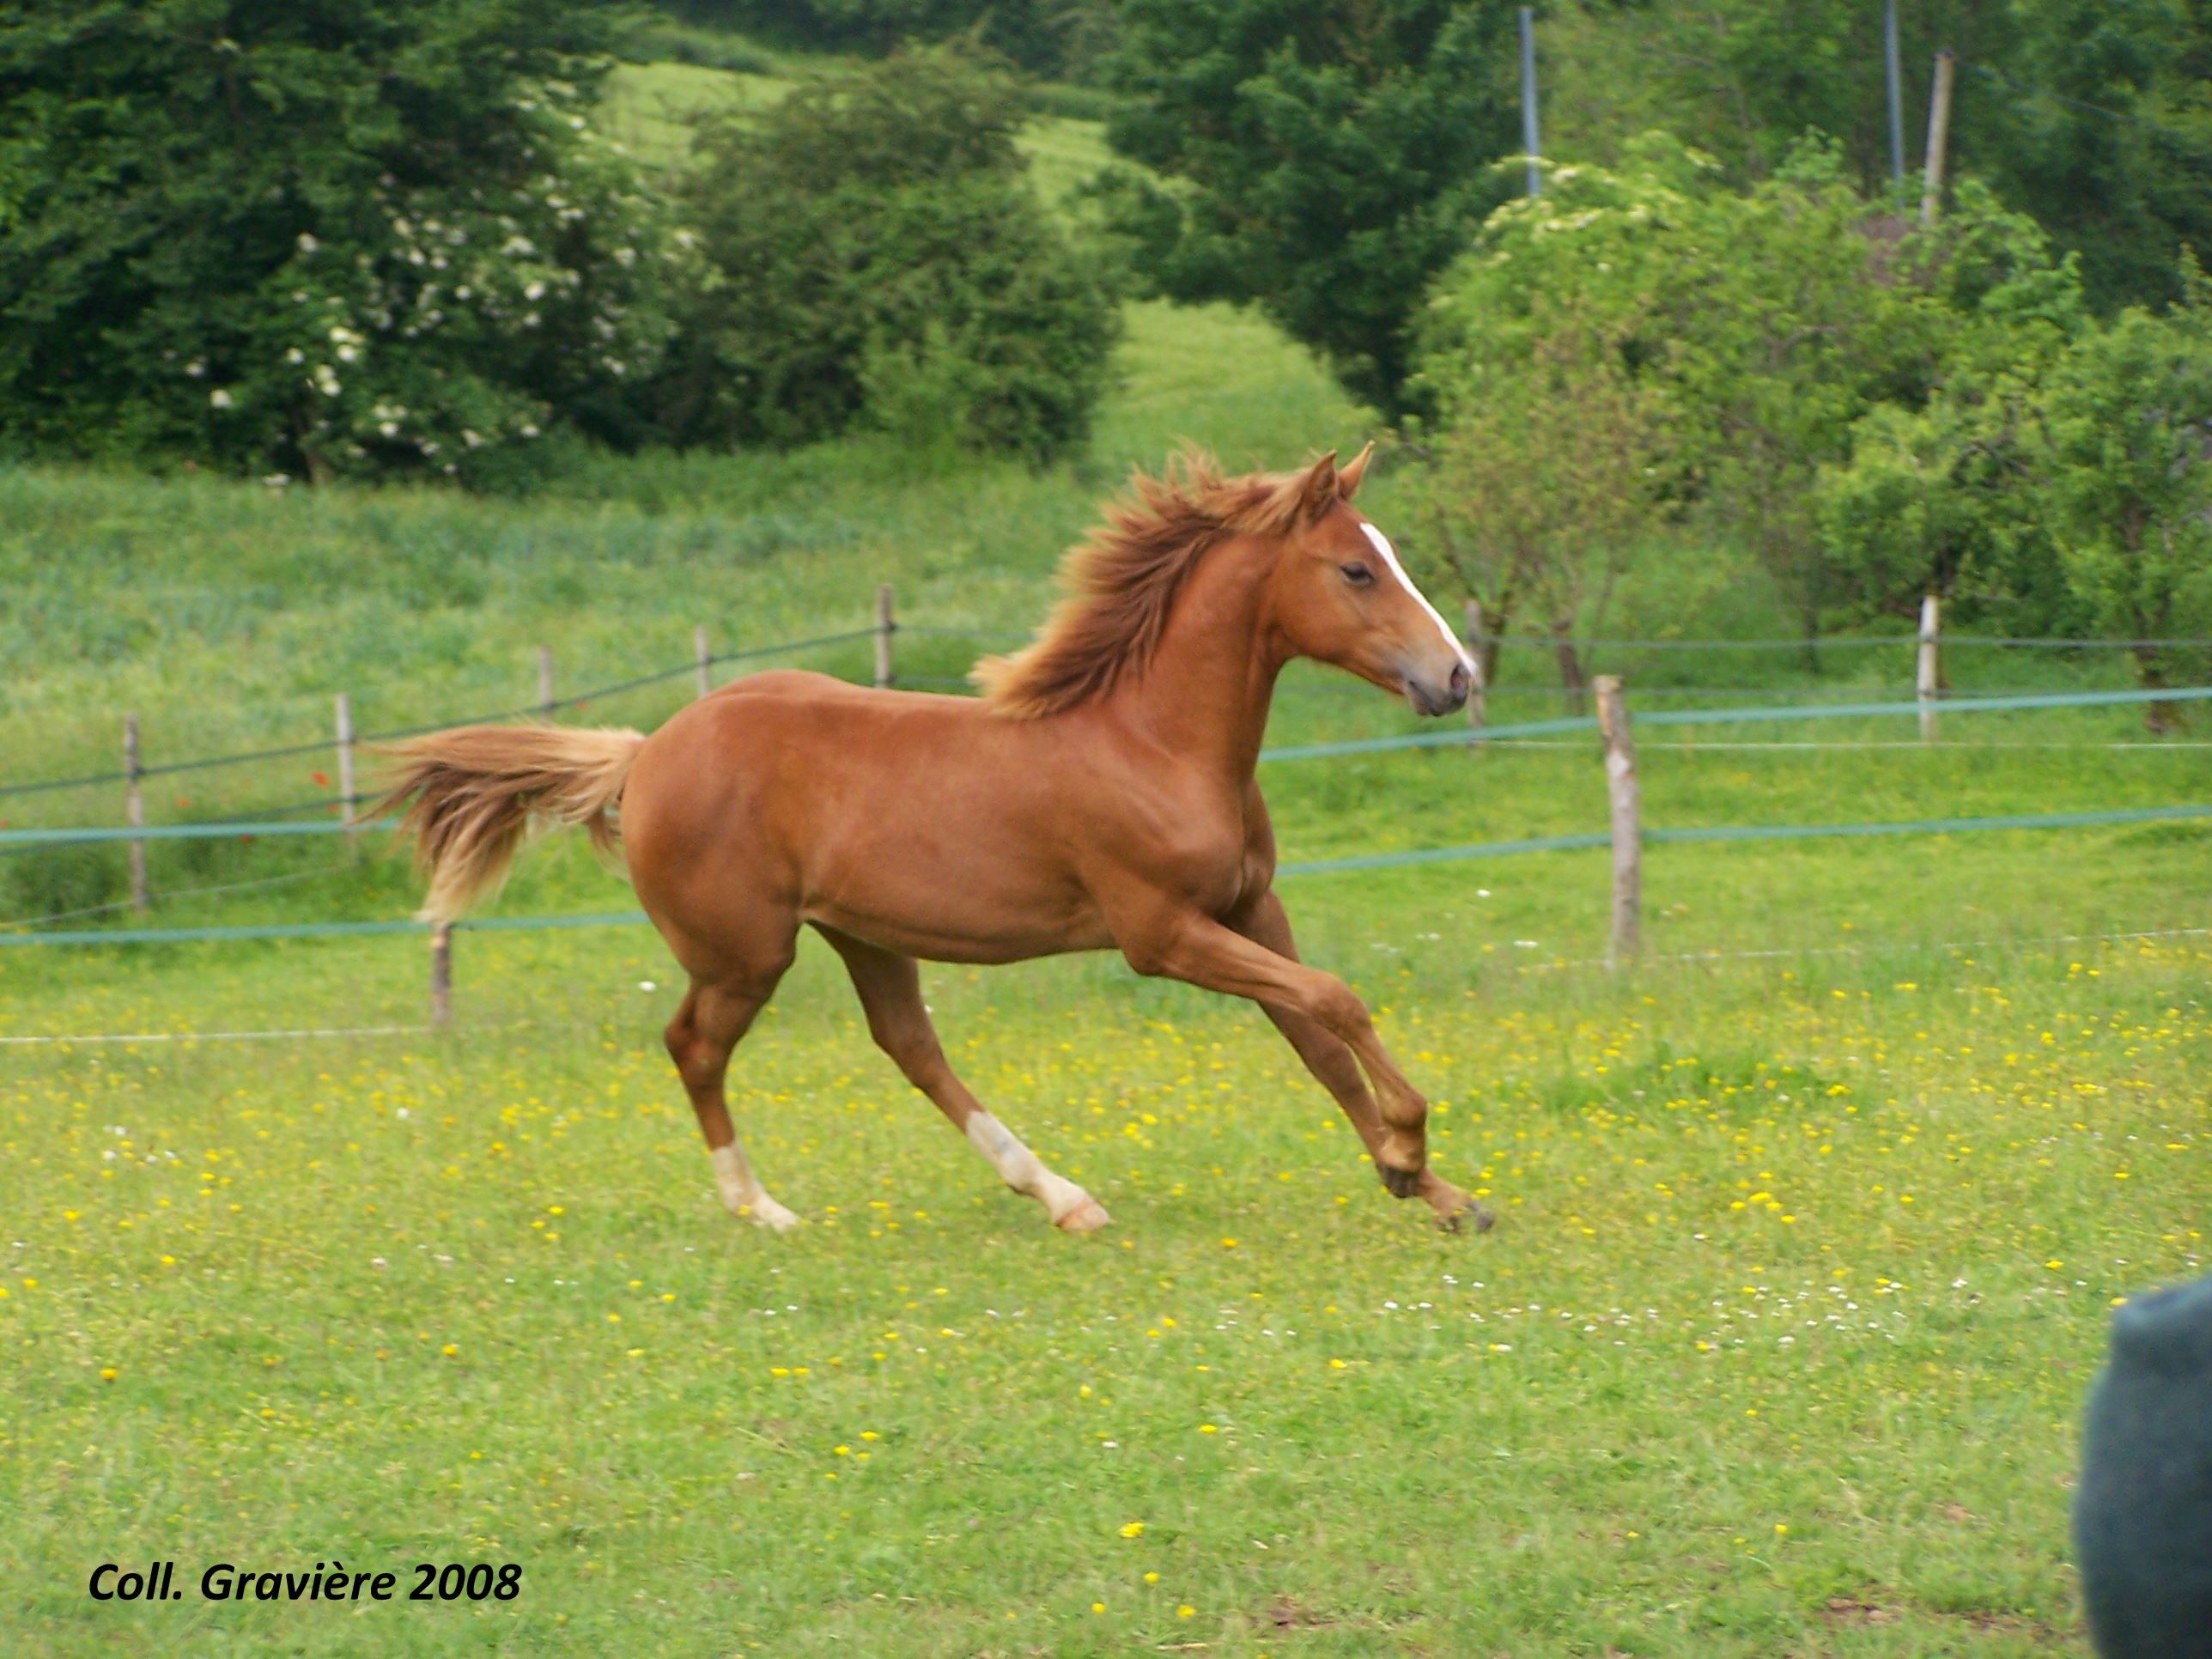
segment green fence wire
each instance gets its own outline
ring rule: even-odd
[[[2162,807],[1833,825],[1717,826],[1646,830],[1642,838],[1648,843],[1712,842],[2053,829],[2136,823],[2212,817],[2212,805],[2181,805]],[[0,933],[0,946],[208,942],[425,933],[428,926],[411,920],[157,929],[95,930],[40,933]],[[1544,852],[1585,849],[1610,845],[1609,834],[1595,832],[1279,864],[1277,877],[1308,876]],[[519,931],[640,924],[648,920],[641,910],[568,916],[491,918],[456,924],[457,927],[486,931]]]

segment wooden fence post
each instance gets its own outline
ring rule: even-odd
[[[1916,670],[1916,687],[1921,741],[1936,742],[1937,729],[1936,703],[1941,684],[1939,647],[1939,599],[1932,594],[1923,597],[1920,612]]]
[[[126,823],[133,828],[143,828],[145,822],[141,782],[142,771],[138,715],[129,712],[125,720],[125,754],[126,784]],[[131,906],[134,911],[143,913],[149,907],[145,842],[132,839],[128,847]]]
[[[1640,950],[1640,804],[1632,738],[1620,677],[1606,674],[1595,679],[1599,719],[1604,741],[1612,836],[1612,902],[1607,963],[1616,969],[1632,962]]]
[[[347,827],[343,836],[349,858],[358,853],[358,832],[353,826],[358,810],[354,764],[355,736],[349,694],[341,691],[335,697],[336,751],[343,819]]]
[[[1470,599],[1465,605],[1466,635],[1470,662],[1470,688],[1466,706],[1469,726],[1476,734],[1470,746],[1479,750],[1481,742],[1480,732],[1486,722],[1486,681],[1484,667],[1483,617],[1480,603]]]
[[[444,1027],[450,1021],[452,972],[451,924],[443,922],[434,925],[429,938],[430,965],[430,1002],[429,1022],[434,1028]]]
[[[892,636],[896,629],[893,615],[893,590],[890,584],[879,584],[877,590],[874,636],[874,685],[879,689],[888,689],[893,683]]]
[[[695,625],[694,635],[695,659],[696,671],[696,695],[702,699],[713,690],[711,671],[712,657],[709,647],[708,628],[703,624]]]
[[[549,647],[540,646],[537,649],[538,708],[541,716],[550,719],[554,711],[554,670],[553,655]]]

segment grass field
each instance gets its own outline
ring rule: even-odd
[[[2202,1271],[2210,834],[2170,825],[1650,849],[1645,965],[1606,974],[1602,854],[1532,855],[1285,881],[1306,953],[1355,983],[1437,1112],[1436,1156],[1501,1214],[1488,1237],[1444,1238],[1383,1195],[1321,1093],[1256,1013],[1090,958],[926,978],[951,1055],[989,1105],[1115,1212],[1106,1234],[1064,1239],[1009,1194],[873,1050],[828,952],[811,945],[737,1061],[732,1106],[767,1183],[811,1224],[775,1239],[725,1218],[656,1035],[681,989],[648,929],[461,935],[454,1029],[289,1040],[7,1043],[0,1060],[0,1646],[27,1655],[742,1654],[1362,1656],[2021,1655],[2085,1651],[2064,1526],[2076,1416],[2113,1299]],[[143,712],[154,763],[314,737],[343,689],[369,729],[529,701],[532,646],[553,646],[565,691],[682,662],[697,620],[727,649],[860,626],[882,579],[917,624],[1019,632],[1042,611],[1053,561],[1125,467],[1188,435],[1243,465],[1359,441],[1367,422],[1302,356],[1249,316],[1138,307],[1094,455],[1057,471],[928,466],[866,442],[774,456],[595,463],[526,502],[0,471],[0,784],[109,770],[123,708]],[[1650,728],[1641,761],[1650,823],[1807,823],[2212,802],[2212,748],[2142,743],[2132,714],[1947,717],[1945,746],[1801,748]],[[0,1037],[419,1026],[425,976],[419,939],[0,951]],[[1279,764],[1263,775],[1289,860],[1597,829],[1605,803],[1593,751],[1570,743]],[[158,924],[404,915],[412,884],[374,842],[356,864],[325,839],[157,845]],[[519,1565],[515,1599],[316,1606],[201,1601],[202,1571],[347,1568]],[[1901,653],[1832,658],[1817,681],[1789,659],[1626,659],[1638,697],[1825,696],[1905,684]],[[1708,550],[1632,593],[1627,626],[1759,632],[1759,590]],[[165,781],[149,802],[156,821],[266,811],[326,793],[314,756]],[[570,839],[534,851],[495,909],[514,916],[623,909],[629,895]],[[1285,684],[1278,740],[1407,729],[1380,695],[1303,670]],[[117,867],[4,856],[3,922],[113,890]],[[154,1607],[88,1601],[94,1565],[174,1559],[185,1600]],[[1957,653],[1963,684],[2106,684],[2111,665]],[[113,822],[106,787],[0,798],[15,824]],[[975,640],[902,635],[902,673],[957,676]],[[685,695],[678,681],[579,713],[650,725]],[[1558,713],[1534,663],[1518,663],[1498,712]],[[1869,720],[1778,732],[1876,746],[1910,729]],[[806,659],[858,673],[858,647]]]

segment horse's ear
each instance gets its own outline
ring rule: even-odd
[[[1337,471],[1337,490],[1340,499],[1349,501],[1354,497],[1361,483],[1364,471],[1374,452],[1375,445],[1371,440],[1352,461]]]
[[[1317,518],[1340,499],[1336,452],[1332,450],[1313,463],[1304,476],[1299,489],[1300,517],[1309,519]]]

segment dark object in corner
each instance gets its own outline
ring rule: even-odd
[[[2103,1659],[2212,1659],[2212,1277],[2128,1302],[2112,1317],[2111,1361],[2092,1391],[2086,1414],[2082,1474],[2074,1509],[2074,1525],[2085,1598],[2095,1644]]]

